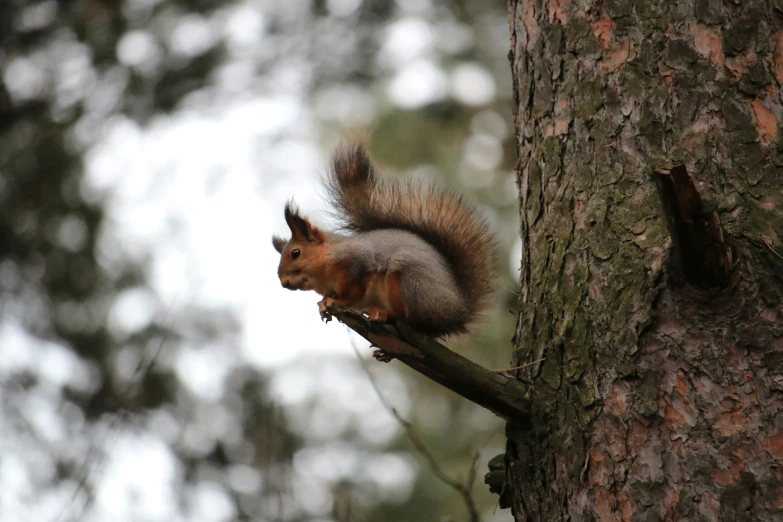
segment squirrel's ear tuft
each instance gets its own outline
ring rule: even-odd
[[[314,226],[305,218],[300,215],[298,209],[291,200],[286,204],[285,211],[285,218],[288,225],[291,230],[293,240],[305,240],[309,242],[316,242],[321,243],[324,239],[324,235],[318,228]]]
[[[286,244],[287,244],[287,240],[279,236],[275,235],[272,238],[272,243],[274,247],[278,253],[282,253],[283,249],[284,249]]]
[[[284,213],[286,222],[292,233],[293,238],[307,237],[307,224],[304,219],[300,214],[298,209],[292,200],[289,200],[286,205]]]
[[[284,211],[285,219],[290,228],[291,224],[291,219],[302,219],[298,208],[292,198],[286,202]]]

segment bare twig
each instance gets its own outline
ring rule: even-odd
[[[762,239],[766,245],[770,250],[770,251],[778,257],[782,259],[783,259],[783,255],[779,254],[772,246],[771,244],[766,238],[762,237]]]
[[[495,515],[500,504],[500,502],[506,490],[506,488],[510,481],[510,477],[508,473],[504,477],[503,485],[500,492],[498,493],[498,497],[494,506],[493,511],[493,516]]]
[[[471,463],[465,483],[465,486],[468,492],[471,490],[475,482],[476,476],[476,466],[480,455],[479,451],[475,451]]]
[[[453,489],[462,497],[469,515],[471,522],[477,522],[481,521],[471,490],[475,477],[475,467],[479,455],[477,451],[472,460],[466,482],[462,483],[452,478],[445,473],[428,449],[411,423],[402,417],[396,409],[386,400],[366,362],[361,356],[355,342],[352,340],[351,345],[382,405],[397,421],[404,430],[408,438],[420,454],[424,457],[435,476],[445,484]]]
[[[544,361],[546,358],[540,358],[540,359],[524,364],[520,366],[508,368],[503,369],[493,370],[492,371],[500,373],[501,372],[506,372],[525,368],[531,366],[540,362]]]

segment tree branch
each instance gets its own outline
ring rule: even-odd
[[[335,306],[330,311],[332,315],[377,347],[418,372],[471,401],[489,410],[507,420],[515,420],[525,426],[529,425],[530,402],[527,398],[527,386],[512,377],[494,372],[474,363],[449,349],[431,338],[415,331],[403,322],[392,324],[371,322],[358,312]]]
[[[675,262],[685,278],[692,285],[704,290],[723,286],[728,280],[734,265],[733,252],[729,244],[724,241],[723,232],[717,213],[713,210],[705,209],[701,199],[692,179],[682,164],[669,169],[655,170],[655,178],[672,242]]]

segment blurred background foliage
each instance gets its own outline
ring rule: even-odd
[[[102,174],[135,161],[134,143],[168,121],[179,134],[197,118],[215,118],[228,110],[241,113],[256,100],[296,107],[288,123],[259,131],[250,161],[272,165],[257,189],[260,199],[274,207],[273,193],[299,193],[283,169],[305,146],[322,166],[331,147],[343,137],[367,131],[376,161],[391,175],[408,174],[451,185],[485,210],[501,239],[503,284],[495,314],[471,336],[451,341],[450,346],[489,368],[508,367],[518,251],[517,215],[506,6],[501,0],[325,0],[293,2],[274,0],[7,0],[0,3],[0,354],[0,520],[374,520],[466,520],[461,497],[436,478],[392,417],[383,408],[350,347],[340,354],[318,354],[318,338],[306,339],[314,350],[293,361],[269,366],[246,357],[265,346],[245,346],[247,323],[233,307],[209,299],[165,298],[165,281],[153,276],[164,244],[125,229],[117,216],[123,200],[122,183],[108,189]],[[503,424],[490,414],[394,363],[370,367],[384,395],[414,426],[446,473],[465,478],[477,450],[480,478],[490,457],[504,450]],[[473,492],[484,520],[508,520],[479,478]],[[200,144],[186,141],[179,148],[160,142],[163,171],[195,153]],[[234,174],[230,149],[226,161],[208,177],[207,192]],[[246,288],[274,301],[281,292],[271,269],[264,288]],[[294,333],[258,318],[273,345]],[[159,215],[174,238],[189,216]],[[241,243],[263,243],[263,256],[275,257],[267,236],[242,235]],[[152,198],[165,191],[153,182],[137,198]],[[315,307],[285,310],[288,315],[315,314]],[[187,194],[166,195],[172,207]]]

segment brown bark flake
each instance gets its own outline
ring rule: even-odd
[[[607,49],[612,35],[612,30],[614,27],[614,22],[608,17],[604,15],[600,17],[597,21],[593,23],[593,33],[598,40],[599,46],[603,49]]]
[[[783,460],[783,427],[773,435],[765,439],[764,444],[765,449],[775,458],[779,460]]]
[[[759,140],[762,145],[766,146],[777,140],[778,132],[778,121],[775,115],[765,104],[763,100],[756,98],[750,102],[757,131],[759,135]]]
[[[567,4],[567,0],[547,0],[548,12],[548,18],[550,24],[554,23],[558,23],[562,25],[566,24],[568,20],[565,10],[565,5]]]
[[[709,59],[712,65],[722,70],[725,65],[725,57],[722,42],[720,36],[716,31],[705,25],[691,21],[687,26],[694,40],[694,50],[703,58]]]
[[[755,63],[757,59],[755,53],[747,52],[748,53],[743,53],[725,60],[726,67],[730,73],[731,78],[735,81],[738,81],[745,73],[749,67]]]
[[[773,70],[779,85],[783,85],[783,30],[774,35],[773,42],[774,42],[773,65]]]
[[[630,54],[630,42],[626,41],[620,43],[605,56],[600,62],[600,67],[607,72],[612,72],[618,69],[626,63]]]

